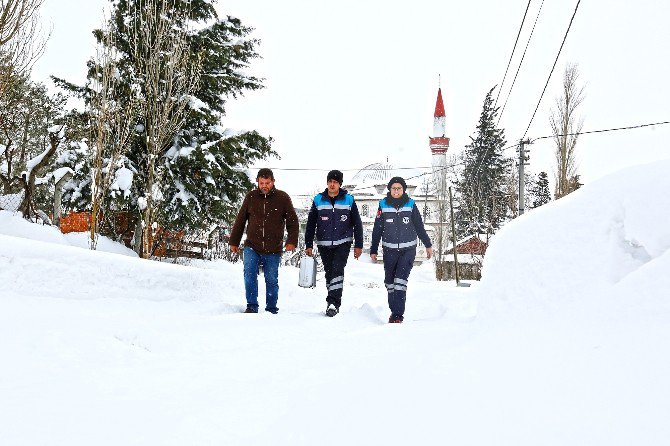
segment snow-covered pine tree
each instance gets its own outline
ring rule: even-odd
[[[548,176],[546,172],[540,172],[538,176],[531,189],[532,203],[531,207],[536,208],[541,206],[551,201],[551,196],[549,188]]]
[[[504,130],[497,128],[495,123],[498,110],[493,103],[492,96],[495,86],[486,95],[474,136],[470,136],[471,142],[466,147],[462,155],[463,169],[456,185],[458,205],[456,211],[457,230],[459,237],[475,233],[494,233],[506,216],[508,204],[508,194],[505,188],[507,170],[511,163],[511,159],[505,157],[503,151],[505,143]]]
[[[169,142],[161,147],[156,163],[159,181],[155,183],[151,193],[160,203],[156,210],[155,219],[163,228],[201,228],[228,220],[235,214],[237,201],[253,186],[244,169],[256,161],[276,154],[271,148],[271,138],[263,136],[256,131],[235,131],[224,127],[226,98],[242,96],[245,91],[263,88],[262,80],[244,73],[250,62],[257,57],[258,40],[248,37],[252,30],[233,17],[219,18],[213,6],[214,0],[162,0],[171,4],[183,19],[175,19],[175,28],[186,34],[192,66],[199,66],[199,81],[196,88],[189,96],[184,120]],[[134,13],[143,0],[112,1],[110,29],[115,35],[113,41],[119,55],[118,74],[126,86],[118,100],[125,101],[132,95],[145,95],[144,86],[138,78],[138,61],[134,55],[138,53],[132,46],[137,34],[133,27]],[[124,167],[134,172],[130,198],[125,201],[125,209],[139,216],[141,197],[147,196],[145,172],[147,161],[146,129],[142,117],[128,116],[137,123],[137,132],[124,158],[129,164]],[[89,83],[82,88],[60,79],[55,79],[60,85],[90,101],[91,97],[90,84],[96,70],[89,61]],[[95,30],[94,34],[100,44],[104,44],[102,30]]]

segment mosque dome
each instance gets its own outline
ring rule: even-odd
[[[358,185],[363,184],[373,184],[386,182],[395,175],[390,174],[394,169],[393,165],[389,163],[374,163],[364,167],[355,174],[352,179],[351,182]]]
[[[395,176],[399,176],[405,179],[409,189],[414,190],[424,177],[420,175],[426,172],[420,169],[409,169],[405,168],[399,169],[389,162],[382,162],[370,164],[364,167],[357,172],[348,183],[351,188],[359,190],[376,186],[377,193],[386,193],[386,186],[389,180]]]

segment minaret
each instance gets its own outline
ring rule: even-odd
[[[434,119],[433,136],[429,138],[429,144],[432,155],[433,178],[437,189],[442,189],[446,187],[446,156],[449,146],[449,139],[446,135],[446,121],[445,110],[440,86],[438,86],[438,92],[434,115]]]

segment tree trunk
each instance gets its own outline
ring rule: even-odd
[[[24,191],[24,196],[18,210],[22,214],[24,218],[29,218],[32,208],[32,199],[34,194],[35,184],[35,178],[42,168],[48,163],[50,159],[55,153],[61,140],[59,135],[60,131],[55,133],[49,133],[50,147],[43,155],[41,160],[29,171],[26,178],[26,175],[22,176],[22,180]]]

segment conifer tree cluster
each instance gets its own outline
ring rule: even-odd
[[[188,59],[181,72],[161,75],[161,83],[175,82],[181,76],[197,76],[198,81],[188,94],[168,96],[165,100],[183,101],[183,117],[179,121],[179,125],[159,147],[151,148],[151,122],[157,122],[146,107],[127,107],[127,118],[134,130],[128,146],[111,166],[108,160],[102,169],[115,172],[111,188],[105,199],[104,208],[128,211],[140,218],[148,197],[156,201],[156,212],[152,217],[155,223],[166,229],[200,229],[230,219],[239,200],[252,186],[245,169],[257,160],[276,155],[271,146],[272,139],[254,131],[234,131],[225,127],[226,102],[228,98],[236,98],[248,91],[263,88],[262,79],[244,73],[252,60],[259,57],[256,51],[259,41],[249,37],[252,30],[233,17],[219,18],[214,7],[214,0],[152,0],[161,5],[168,5],[168,13],[159,18],[172,21],[171,28],[185,39]],[[146,13],[145,0],[111,0],[111,18],[105,27],[93,32],[100,46],[113,46],[117,83],[112,100],[118,104],[143,103],[152,93],[145,75],[149,70],[143,65],[158,45],[149,34],[141,32],[141,24],[151,18],[140,16]],[[91,185],[91,130],[95,124],[95,116],[91,112],[101,69],[96,59],[88,61],[88,82],[81,87],[60,79],[54,79],[59,85],[85,100],[86,112],[72,112],[70,118],[80,124],[60,157],[63,166],[78,167],[63,199],[65,206],[74,209],[90,209]],[[161,68],[166,73],[165,65],[169,63],[170,51],[163,49],[166,62]],[[150,164],[154,164],[155,178],[149,178]],[[174,116],[165,116],[166,122]]]

